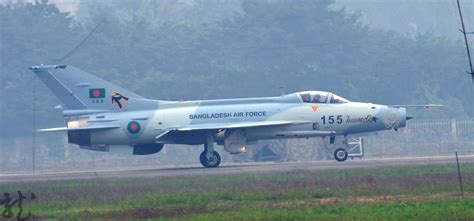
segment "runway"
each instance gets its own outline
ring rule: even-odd
[[[87,179],[108,178],[154,177],[169,177],[192,176],[204,176],[227,175],[251,173],[263,173],[280,172],[303,171],[332,170],[358,168],[366,168],[388,166],[415,165],[445,165],[450,164],[455,165],[456,161],[454,156],[436,156],[432,157],[416,157],[394,158],[375,159],[349,160],[344,162],[326,161],[293,162],[283,163],[252,163],[224,164],[217,168],[204,168],[199,165],[181,167],[128,169],[110,170],[82,171],[64,172],[56,172],[21,174],[0,174],[0,183],[27,182],[38,181],[61,180]],[[461,165],[467,163],[474,163],[474,155],[463,155],[459,157]]]

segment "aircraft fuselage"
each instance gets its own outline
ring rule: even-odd
[[[74,67],[66,65],[39,65],[30,68],[52,91],[65,106],[63,115],[67,122],[67,127],[43,129],[39,131],[66,131],[69,143],[77,144],[84,149],[99,151],[108,151],[111,145],[128,145],[133,147],[133,154],[144,155],[157,153],[162,149],[164,144],[204,144],[204,150],[200,156],[201,163],[207,167],[217,167],[220,162],[220,156],[213,148],[214,143],[224,146],[225,150],[232,154],[244,152],[247,144],[263,139],[276,139],[322,137],[330,137],[333,143],[335,136],[349,136],[382,130],[397,129],[405,126],[407,117],[405,108],[367,103],[351,102],[332,93],[321,91],[306,91],[275,97],[185,101],[150,100]],[[338,148],[334,155],[336,160],[343,161],[349,156],[344,148]]]
[[[283,125],[251,127],[245,128],[246,137],[247,141],[255,141],[263,139],[304,138],[339,135],[359,134],[382,130],[400,128],[405,126],[406,113],[405,108],[394,108],[377,104],[353,102],[333,104],[329,103],[304,103],[300,101],[291,102],[285,101],[283,97],[256,99],[245,101],[245,99],[227,100],[199,101],[174,102],[163,104],[154,110],[107,113],[89,115],[84,117],[89,118],[90,126],[117,124],[121,127],[93,132],[91,138],[91,145],[113,145],[126,144],[130,145],[150,143],[156,142],[155,138],[164,131],[173,128],[178,128],[182,125],[202,125],[227,124],[247,122],[293,122],[293,124]],[[167,139],[158,139],[158,143],[197,144],[203,144],[206,140],[196,132],[190,133],[182,132],[173,136],[167,136]],[[130,122],[138,122],[140,129],[136,134],[130,133],[127,126]],[[215,141],[220,141],[218,136]]]

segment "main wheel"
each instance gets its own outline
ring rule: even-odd
[[[200,161],[203,166],[209,168],[213,168],[218,167],[221,161],[220,154],[219,156],[218,152],[214,151],[210,158],[208,159],[206,155],[207,155],[207,151],[203,151],[200,155]]]
[[[348,154],[346,150],[347,149],[341,148],[337,148],[339,149],[336,149],[334,153],[334,157],[336,160],[341,162],[346,160],[348,158]]]

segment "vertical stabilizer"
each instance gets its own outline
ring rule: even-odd
[[[157,103],[146,99],[134,93],[88,73],[72,66],[66,65],[43,65],[30,68],[46,85],[59,99],[63,103],[67,109],[88,109],[99,110],[120,111],[141,108],[146,109],[152,103]]]

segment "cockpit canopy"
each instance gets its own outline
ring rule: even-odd
[[[299,92],[299,95],[304,103],[348,103],[349,101],[337,95],[328,92],[320,91],[305,91],[303,92]]]

